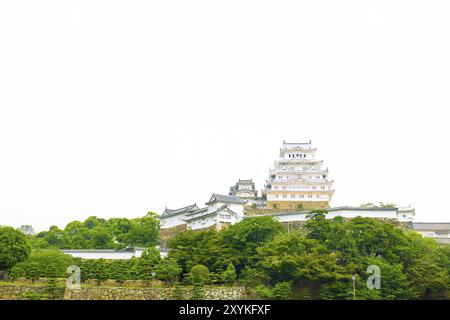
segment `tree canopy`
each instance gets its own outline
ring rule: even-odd
[[[27,259],[31,251],[31,247],[25,234],[11,227],[0,227],[0,270],[6,278],[8,271],[18,263],[23,261]]]
[[[33,235],[29,235],[30,242],[33,248],[42,249],[54,248],[65,249],[122,249],[126,247],[144,246],[145,247],[155,245],[157,241],[159,232],[159,222],[154,213],[148,213],[146,216],[134,219],[118,218],[105,219],[92,216],[87,218],[84,222],[78,221],[73,221],[67,224],[63,230],[54,225],[47,231],[43,231]]]
[[[288,232],[274,218],[250,218],[231,226],[223,231],[188,231],[177,236],[169,241],[169,256],[182,266],[184,274],[188,273],[193,266],[201,264],[209,268],[212,276],[217,274],[220,281],[227,282],[220,279],[231,263],[235,269],[238,281],[252,288],[257,295],[264,298],[325,299],[352,299],[352,276],[355,275],[356,295],[357,299],[441,299],[449,296],[450,276],[450,246],[439,246],[433,239],[427,239],[397,223],[369,218],[356,217],[348,221],[342,218],[326,219],[327,211],[313,211],[303,225]],[[378,266],[381,271],[381,290],[372,290],[367,287],[366,282],[371,274],[366,271],[369,266]]]

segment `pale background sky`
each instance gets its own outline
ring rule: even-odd
[[[161,212],[165,206],[174,208],[196,202],[203,205],[213,192],[226,193],[238,178],[253,178],[261,190],[283,140],[312,140],[335,182],[334,206],[383,201],[416,207],[416,221],[450,221],[448,205],[450,173],[449,127],[450,85],[450,1],[210,1],[23,1],[0,1],[0,224],[11,225],[31,224],[38,230],[95,215],[102,217],[138,217],[149,211]]]

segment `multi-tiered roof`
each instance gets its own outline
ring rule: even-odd
[[[229,195],[236,196],[240,198],[245,200],[249,200],[256,199],[257,195],[257,191],[255,188],[255,183],[251,180],[253,179],[239,179],[237,183],[234,186],[230,187],[230,190]]]
[[[334,192],[332,188],[333,181],[328,179],[328,169],[322,169],[323,160],[316,159],[316,149],[311,145],[311,141],[307,142],[289,143],[284,141],[283,146],[280,150],[279,159],[275,161],[273,169],[269,169],[269,178],[266,183],[263,193],[267,199],[267,203],[269,207],[280,207],[288,209],[303,207],[306,209],[312,209],[327,208]]]

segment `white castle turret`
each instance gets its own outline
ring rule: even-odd
[[[234,186],[230,187],[230,190],[229,195],[235,196],[240,198],[245,201],[245,205],[249,206],[253,205],[257,203],[257,191],[255,188],[255,183],[251,180],[253,179],[239,179],[237,183]]]
[[[279,158],[274,164],[274,168],[269,170],[269,178],[266,183],[263,193],[267,200],[267,206],[271,208],[284,209],[306,210],[317,209],[324,209],[329,207],[329,203],[334,193],[332,187],[333,181],[328,179],[328,169],[322,169],[323,161],[315,158],[316,152],[316,148],[312,148],[311,141],[304,143],[288,143],[283,140],[283,146],[280,150]]]

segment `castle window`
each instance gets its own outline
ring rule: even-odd
[[[287,198],[287,195],[285,194],[283,194],[283,198]]]
[[[229,214],[219,214],[219,219],[222,219],[227,220],[231,219],[231,215]]]
[[[292,193],[291,198],[295,198],[295,194],[293,194]]]

